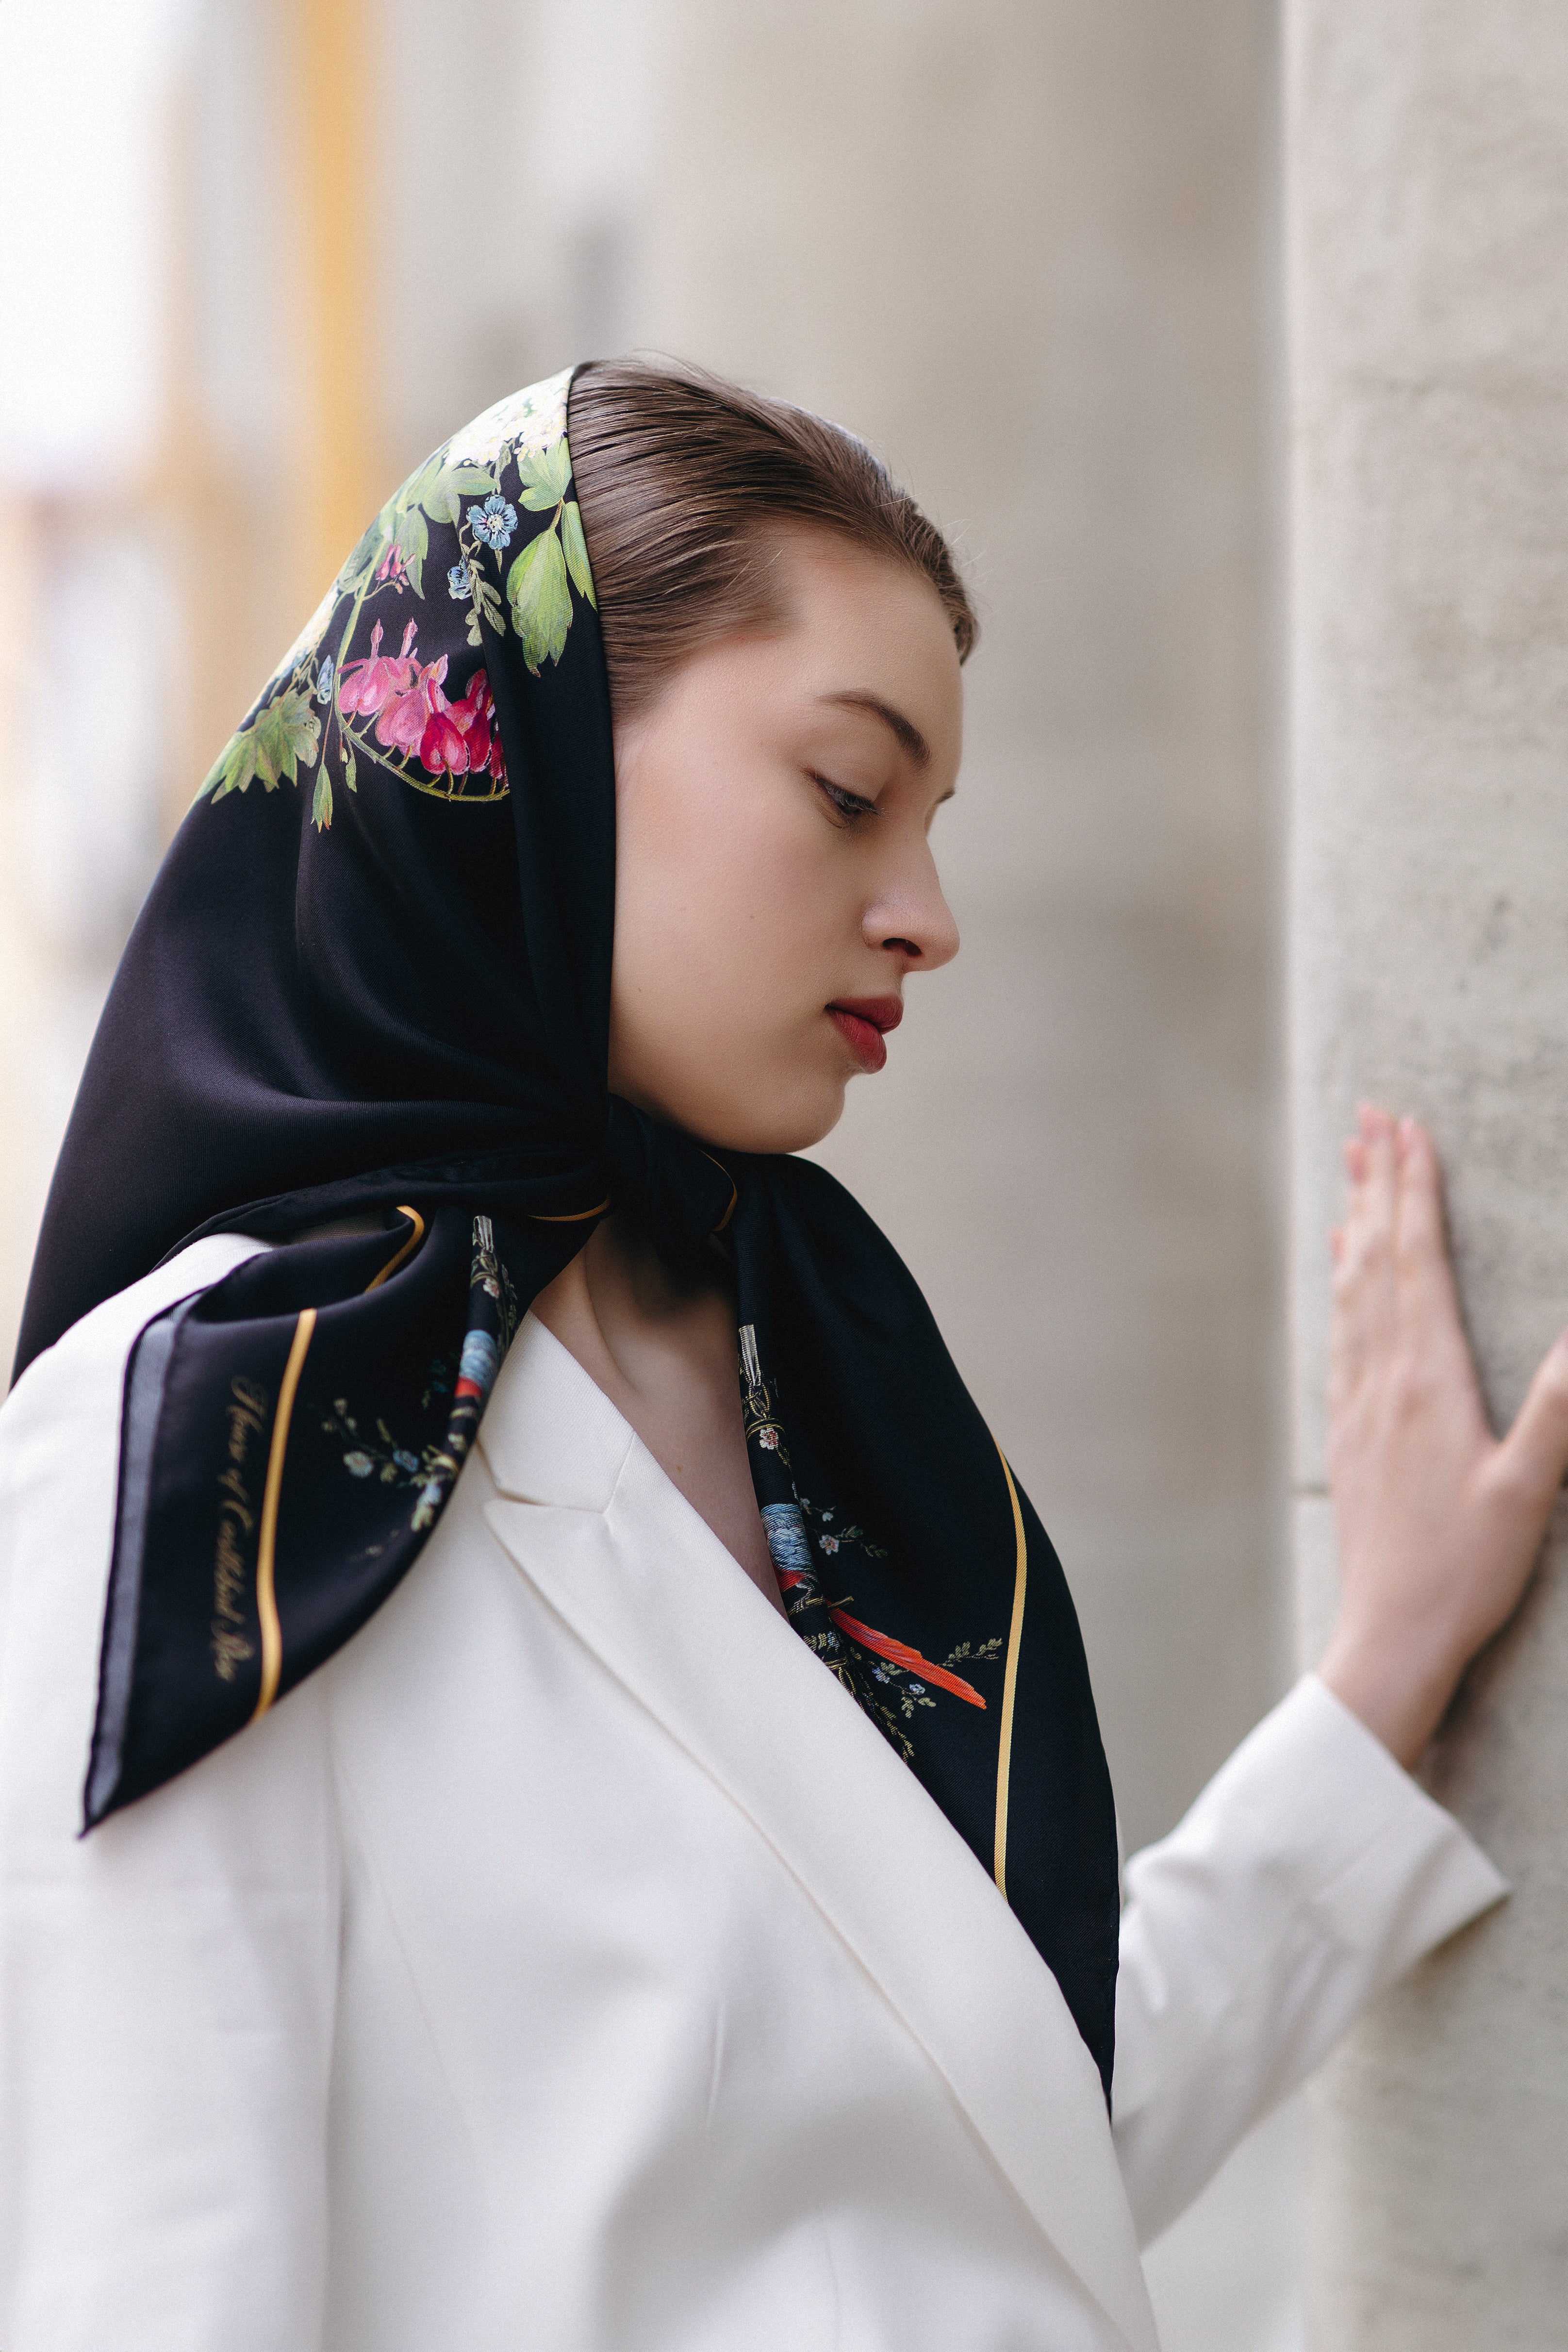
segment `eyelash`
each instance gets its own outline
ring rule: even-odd
[[[865,816],[874,816],[879,813],[875,803],[834,783],[824,776],[813,771],[813,779],[837,813],[839,822],[847,826]]]

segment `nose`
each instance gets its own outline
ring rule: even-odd
[[[923,838],[894,882],[866,908],[862,931],[869,946],[901,954],[911,970],[934,971],[953,961],[960,945],[958,929],[944,895],[929,844]]]

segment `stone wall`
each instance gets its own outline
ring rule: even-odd
[[[1291,338],[1294,742],[1293,944],[1298,1528],[1309,1654],[1332,1609],[1332,1542],[1322,1484],[1323,1233],[1339,1198],[1338,1144],[1359,1095],[1374,1095],[1428,1119],[1444,1153],[1463,1296],[1494,1416],[1511,1416],[1536,1360],[1568,1315],[1568,468],[1563,462],[1568,320],[1561,288],[1568,233],[1568,18],[1547,0],[1502,0],[1486,8],[1394,0],[1355,9],[1292,0],[1287,67]],[[1562,1803],[1568,1775],[1568,1607],[1561,1531],[1522,1616],[1479,1663],[1428,1762],[1429,1785],[1471,1825],[1515,1885],[1513,1899],[1396,1988],[1333,2064],[1312,2101],[1311,2340],[1322,2352],[1541,2352],[1563,2340],[1568,2274],[1563,2150],[1568,2099],[1568,1857]]]

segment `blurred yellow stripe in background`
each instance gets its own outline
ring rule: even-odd
[[[373,78],[365,0],[287,0],[291,117],[298,140],[297,189],[301,236],[298,427],[301,444],[297,482],[301,620],[312,608],[357,541],[380,501],[377,436],[370,389],[375,263],[369,234],[370,119]]]

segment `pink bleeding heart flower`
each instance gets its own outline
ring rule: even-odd
[[[411,619],[405,628],[400,657],[380,656],[382,629],[379,620],[373,626],[370,656],[344,665],[340,672],[339,709],[368,717],[381,711],[392,695],[406,693],[413,684],[419,666],[410,656],[418,624]]]
[[[439,688],[434,689],[441,707],[433,707],[420,742],[419,756],[422,764],[432,773],[466,773],[471,764],[470,746],[457,719],[458,706],[448,705]]]
[[[376,720],[376,738],[384,747],[413,754],[418,751],[434,712],[449,707],[441,688],[446,673],[448,657],[444,656],[424,668],[413,664],[413,676],[406,688],[388,699]]]
[[[506,772],[500,739],[495,722],[495,708],[486,670],[482,667],[472,675],[464,697],[451,705],[450,715],[465,738],[469,771],[475,773],[488,772],[504,782]]]

